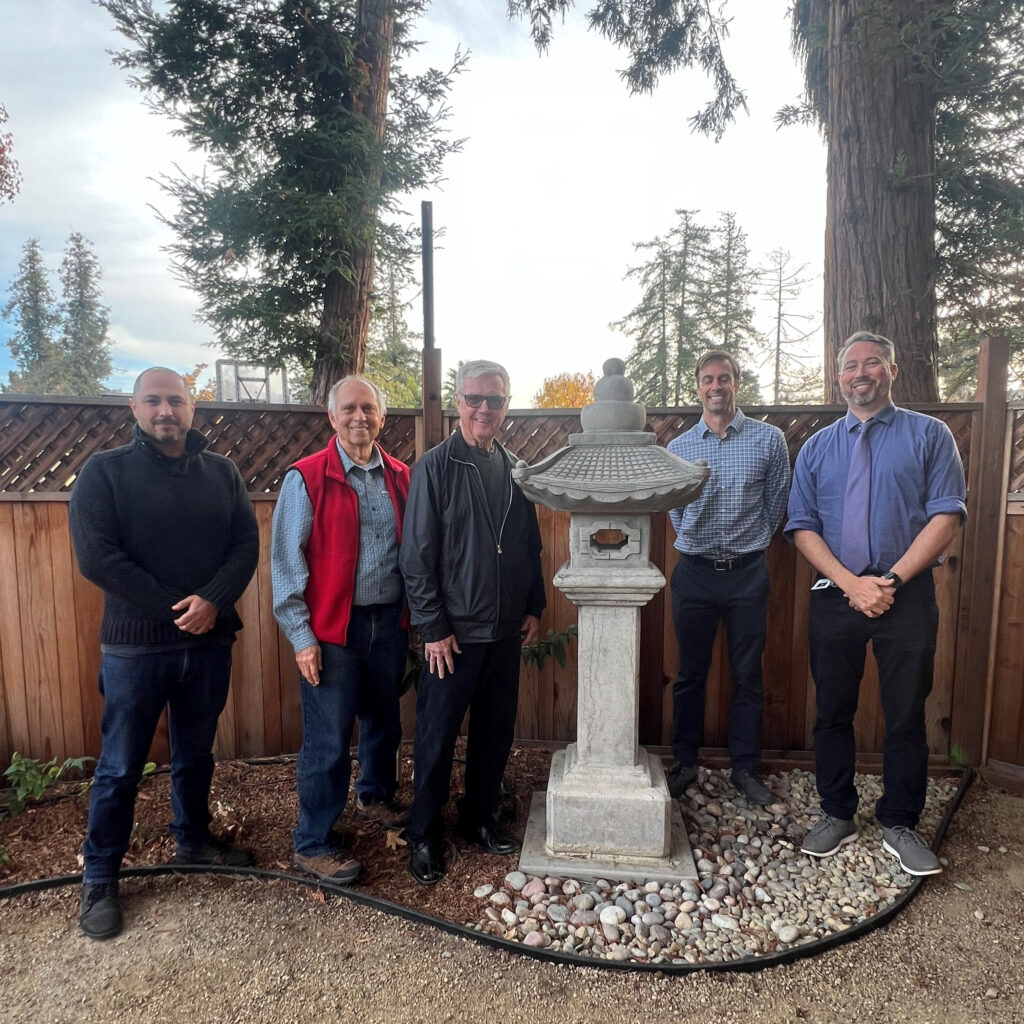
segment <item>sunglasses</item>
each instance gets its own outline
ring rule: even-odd
[[[463,394],[461,396],[463,400],[470,408],[475,409],[479,408],[482,403],[486,402],[487,408],[492,411],[497,411],[503,408],[507,401],[507,396],[497,395]]]

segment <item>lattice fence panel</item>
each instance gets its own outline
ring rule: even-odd
[[[95,452],[128,442],[133,420],[126,401],[115,399],[68,401],[64,399],[0,397],[0,491],[68,491],[85,460]],[[322,409],[305,406],[268,406],[203,402],[197,407],[193,425],[207,435],[211,449],[231,458],[238,466],[251,492],[276,492],[287,469],[294,461],[325,446],[333,433]],[[571,410],[512,410],[503,424],[501,439],[516,456],[534,464],[567,444],[569,435],[581,429],[578,413]],[[785,435],[792,459],[810,436],[844,414],[839,406],[814,407],[751,407],[746,414],[778,425]],[[415,459],[418,411],[394,410],[388,413],[380,441],[387,452],[411,465]],[[698,421],[698,408],[649,410],[647,427],[663,445]],[[967,466],[970,437],[978,406],[938,406],[920,409],[948,422]],[[1024,488],[1024,410],[1018,410],[1014,428],[1014,460],[1010,490]],[[447,412],[443,420],[446,433],[455,427],[458,418]]]
[[[128,443],[134,421],[126,401],[113,399],[73,401],[44,398],[16,399],[5,395],[0,400],[0,490],[20,492],[68,492],[83,464],[93,453]],[[202,403],[196,409],[193,426],[207,436],[210,449],[231,458],[239,468],[250,492],[276,492],[285,472],[294,461],[325,446],[334,433],[323,409],[298,406],[268,406]],[[386,451],[410,464],[415,459],[416,412],[390,411],[380,439]]]
[[[1011,458],[1008,488],[1010,494],[1019,494],[1024,491],[1024,407],[1013,407],[1012,412],[1012,433],[1010,458]]]

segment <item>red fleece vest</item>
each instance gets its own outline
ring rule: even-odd
[[[313,511],[313,521],[305,552],[309,575],[304,596],[310,615],[310,627],[319,641],[342,645],[346,643],[354,588],[359,549],[358,495],[348,483],[336,443],[333,438],[326,449],[298,461],[292,466],[302,474]],[[411,474],[405,464],[389,456],[378,447],[383,463],[386,486],[394,506],[398,538],[401,543],[403,517]]]

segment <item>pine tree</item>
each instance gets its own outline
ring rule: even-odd
[[[103,382],[111,373],[110,342],[108,336],[109,308],[102,304],[100,286],[102,271],[91,244],[81,233],[75,232],[69,236],[59,274],[62,286],[61,317],[61,365],[58,393],[83,396],[101,394]]]
[[[54,391],[60,352],[53,339],[59,322],[38,238],[30,238],[24,243],[16,277],[10,285],[7,301],[2,310],[3,317],[16,325],[14,333],[7,342],[17,369],[10,372],[8,383],[2,390],[23,393],[46,394]]]
[[[335,379],[364,367],[376,249],[385,243],[407,258],[412,251],[408,234],[393,225],[400,195],[438,180],[444,157],[460,146],[443,133],[449,84],[466,59],[458,53],[449,72],[433,70],[412,77],[402,69],[402,60],[415,48],[408,31],[426,0],[224,0],[171,0],[157,15],[150,0],[100,0],[135,48],[117,53],[116,62],[133,73],[132,83],[146,91],[152,107],[180,121],[179,133],[208,156],[211,175],[166,177],[162,183],[179,208],[166,220],[179,238],[171,247],[176,271],[201,297],[200,315],[226,349],[241,358],[275,366],[296,362],[311,369],[310,401],[323,404]]]
[[[744,369],[737,397],[740,402],[752,403],[761,400],[756,369],[762,353],[760,339],[753,323],[753,300],[760,274],[758,268],[750,266],[750,255],[745,232],[738,226],[734,213],[725,212],[720,215],[718,226],[712,231],[704,296],[702,325],[711,347],[720,348],[732,354]]]
[[[625,362],[638,400],[653,406],[681,405],[693,394],[692,377],[697,355],[708,347],[706,325],[710,232],[698,223],[693,210],[676,210],[677,223],[666,237],[634,245],[636,250],[652,252],[650,261],[627,270],[626,278],[636,279],[642,287],[641,300],[623,319],[610,325],[635,341]]]

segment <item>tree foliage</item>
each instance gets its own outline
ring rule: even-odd
[[[13,139],[10,131],[0,131],[0,206],[5,202],[13,201],[19,190],[21,182],[21,174],[17,163],[13,155]],[[8,114],[4,105],[0,103],[0,127],[8,121]]]
[[[73,232],[69,237],[59,272],[62,288],[61,315],[61,363],[63,370],[61,393],[80,395],[100,394],[103,382],[111,374],[110,341],[108,336],[109,310],[103,303],[100,285],[102,271],[91,244],[81,233]]]
[[[449,86],[465,58],[457,53],[452,69],[407,75],[401,62],[417,45],[408,37],[411,22],[424,6],[423,0],[172,0],[160,15],[148,0],[99,0],[134,46],[114,56],[155,109],[178,120],[178,133],[207,155],[210,174],[164,177],[163,186],[176,202],[178,211],[165,219],[179,237],[171,249],[177,274],[201,296],[200,318],[212,327],[222,345],[236,356],[275,366],[294,361],[312,369],[310,400],[322,402],[335,378],[363,370],[375,247],[386,245],[397,259],[410,252],[408,233],[387,223],[399,213],[398,196],[437,181],[445,156],[460,146],[443,132]]]
[[[188,389],[196,401],[215,401],[217,397],[217,384],[215,378],[209,376],[204,383],[200,384],[199,379],[202,374],[209,366],[205,363],[197,363],[191,371],[181,374]]]
[[[15,333],[7,341],[17,369],[11,372],[4,390],[22,393],[86,396],[100,394],[111,371],[110,342],[108,335],[109,311],[102,301],[100,286],[102,271],[90,242],[76,231],[68,239],[59,272],[62,300],[57,303],[52,292],[38,239],[31,238],[24,244],[17,274],[9,289],[8,300],[2,311],[4,317],[16,323]]]
[[[590,27],[628,52],[632,62],[619,73],[632,93],[649,93],[655,88],[661,75],[683,68],[698,67],[710,77],[714,86],[712,98],[688,120],[693,130],[719,138],[738,110],[746,110],[746,98],[727,66],[722,51],[722,41],[728,34],[729,19],[722,15],[723,4],[715,11],[707,0],[599,0],[589,11],[587,17]],[[575,6],[575,0],[508,0],[509,16],[529,19],[532,38],[540,50],[545,50],[551,42],[554,21]]]
[[[592,370],[586,373],[566,371],[553,376],[544,378],[542,388],[533,396],[533,406],[539,408],[561,408],[580,409],[593,402],[595,380]]]
[[[610,325],[634,340],[626,363],[638,400],[653,406],[677,406],[693,401],[696,359],[710,348],[726,348],[748,371],[741,376],[740,399],[749,402],[760,400],[756,372],[750,372],[758,360],[759,339],[753,324],[753,301],[759,272],[750,265],[745,236],[731,213],[722,214],[718,225],[711,229],[699,222],[696,210],[676,210],[677,222],[665,236],[635,245],[636,250],[651,254],[647,261],[628,270],[625,278],[637,280],[642,290],[639,302],[623,319]]]
[[[837,74],[878,74],[868,65],[879,60],[900,74],[900,89],[920,91],[923,107],[913,131],[930,134],[930,149],[917,166],[898,146],[886,154],[885,174],[877,201],[912,199],[927,185],[937,243],[928,264],[917,271],[915,289],[930,299],[917,320],[938,324],[939,347],[932,336],[929,370],[933,389],[937,363],[941,361],[944,394],[961,394],[970,381],[979,332],[1007,333],[1020,349],[1024,288],[1020,256],[1024,246],[1024,10],[1018,0],[925,0],[912,4],[890,0],[857,0],[858,25],[876,29],[858,41],[859,54],[836,50],[835,8],[825,0],[802,0],[794,7],[794,37],[805,62],[808,90],[807,111],[822,124],[831,139],[843,129],[833,122],[829,84]],[[899,394],[908,387],[907,338],[894,336],[902,372],[896,383]]]

